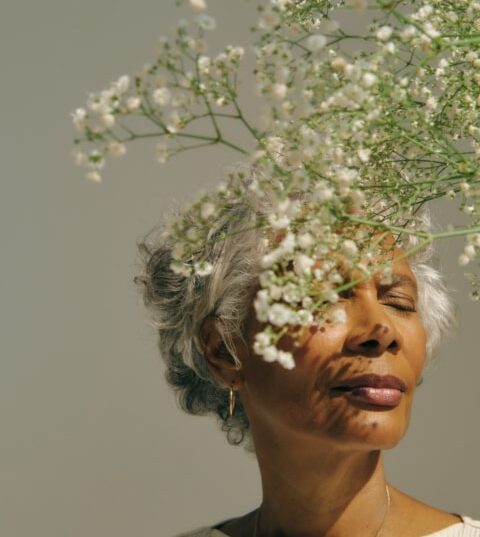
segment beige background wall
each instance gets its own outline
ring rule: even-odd
[[[101,185],[84,182],[82,173],[71,164],[69,153],[73,135],[68,112],[85,101],[87,91],[98,90],[123,73],[132,72],[151,56],[157,36],[167,31],[176,17],[173,0],[29,0],[3,0],[0,5],[1,125],[0,161],[1,305],[0,414],[0,535],[7,537],[161,537],[238,514],[255,507],[260,498],[256,462],[240,449],[229,448],[212,419],[182,416],[164,382],[153,330],[149,328],[134,284],[136,242],[155,223],[172,199],[181,199],[203,185],[214,183],[233,155],[221,149],[192,154],[162,169],[155,163],[148,145],[131,146],[127,157],[109,166]],[[389,477],[398,487],[440,507],[480,518],[479,480],[480,406],[478,337],[480,306],[468,303],[462,275],[454,272],[458,242],[441,251],[441,260],[461,308],[461,330],[444,348],[437,367],[420,390],[409,434],[402,444],[387,456]],[[241,0],[210,0],[220,27],[215,40],[243,43],[252,17]]]

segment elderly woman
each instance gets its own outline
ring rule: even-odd
[[[193,414],[216,414],[231,444],[243,443],[257,455],[264,497],[260,506],[248,514],[188,533],[189,537],[415,537],[433,535],[440,537],[480,536],[480,523],[466,516],[446,512],[410,497],[387,482],[381,451],[395,447],[406,433],[415,392],[425,366],[455,319],[440,273],[426,263],[431,251],[406,259],[390,235],[383,244],[393,248],[379,248],[379,259],[389,255],[393,260],[393,276],[387,284],[377,275],[342,294],[338,306],[346,311],[346,322],[306,326],[295,342],[287,335],[279,342],[282,349],[294,352],[295,368],[288,370],[277,363],[267,363],[252,351],[254,336],[262,327],[253,310],[263,246],[258,230],[249,226],[253,209],[232,209],[229,221],[220,221],[209,236],[217,238],[207,254],[213,268],[209,276],[188,278],[169,269],[174,245],[165,233],[158,243],[147,240],[141,245],[146,265],[145,274],[136,280],[144,286],[144,299],[156,319],[159,330],[159,347],[167,366],[167,379],[177,392],[183,409]],[[429,227],[428,215],[424,214],[423,223]]]

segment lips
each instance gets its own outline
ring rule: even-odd
[[[347,379],[334,386],[332,389],[334,393],[344,395],[356,402],[361,402],[376,406],[389,407],[395,407],[401,402],[402,396],[406,389],[406,385],[400,378],[390,375],[384,375],[368,374]]]
[[[390,389],[395,389],[405,393],[406,389],[406,384],[399,378],[392,375],[365,374],[347,379],[335,385],[334,389],[342,389],[347,390],[359,387],[383,388]]]

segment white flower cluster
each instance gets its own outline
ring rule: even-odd
[[[107,90],[90,96],[86,107],[73,112],[73,121],[81,135],[75,155],[76,163],[88,166],[88,178],[98,181],[107,155],[124,155],[126,142],[140,138],[161,137],[156,150],[157,161],[164,163],[175,153],[203,145],[223,144],[248,156],[247,169],[232,169],[230,182],[186,207],[181,219],[172,223],[167,233],[176,242],[171,269],[185,277],[208,276],[212,270],[210,225],[238,205],[261,208],[257,225],[262,228],[266,241],[255,311],[265,328],[256,337],[254,350],[268,361],[277,361],[288,369],[294,366],[293,355],[281,350],[281,338],[315,322],[345,322],[345,311],[337,303],[342,292],[355,285],[344,276],[356,268],[366,279],[379,269],[384,283],[393,277],[388,261],[379,267],[377,254],[384,249],[382,238],[391,233],[401,245],[407,235],[417,236],[417,251],[438,238],[466,236],[465,248],[458,261],[461,266],[474,264],[480,249],[480,4],[477,0],[418,0],[385,2],[380,0],[270,0],[260,7],[255,46],[255,88],[263,109],[258,121],[251,121],[238,103],[237,75],[245,48],[231,45],[215,55],[208,52],[206,33],[216,27],[204,0],[190,0],[194,23],[179,22],[174,40],[160,39],[157,59],[132,80],[124,75]],[[415,213],[428,201],[444,197],[454,201],[467,221],[465,225],[430,234],[415,227]],[[352,34],[340,24],[343,9],[376,10],[375,21]],[[237,120],[251,136],[256,149],[248,151],[226,135],[223,121]],[[196,121],[209,121],[212,134],[199,135]],[[478,278],[472,277],[472,299],[480,296]],[[138,130],[128,120],[145,120],[145,130]]]
[[[215,18],[203,12],[208,8],[205,0],[191,0],[191,7],[197,14],[192,25],[183,20],[179,21],[174,42],[163,37],[158,40],[157,58],[152,64],[148,64],[132,79],[126,75],[122,76],[106,90],[90,95],[86,107],[78,108],[72,113],[73,124],[81,136],[77,140],[73,155],[75,163],[87,168],[87,179],[99,182],[107,156],[121,156],[126,153],[126,143],[138,139],[156,137],[164,139],[157,144],[156,155],[158,162],[165,163],[170,157],[187,149],[222,143],[236,149],[241,149],[222,137],[220,130],[220,121],[239,117],[237,98],[237,72],[245,50],[239,46],[227,46],[223,51],[211,56],[206,53],[208,48],[205,33],[216,28]],[[214,134],[204,135],[187,132],[188,128],[194,129],[206,117],[210,118]],[[195,38],[189,34],[194,31],[198,32]],[[230,107],[233,111],[229,113],[225,110]]]

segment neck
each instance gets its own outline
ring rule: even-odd
[[[271,437],[263,450],[262,442],[255,438],[255,446],[262,479],[263,499],[258,518],[257,537],[282,537],[286,536],[305,537],[341,537],[355,535],[376,537],[383,524],[388,506],[383,461],[380,451],[360,451],[348,452],[337,449],[333,446],[322,446],[319,441],[309,445],[304,442],[272,442]]]

